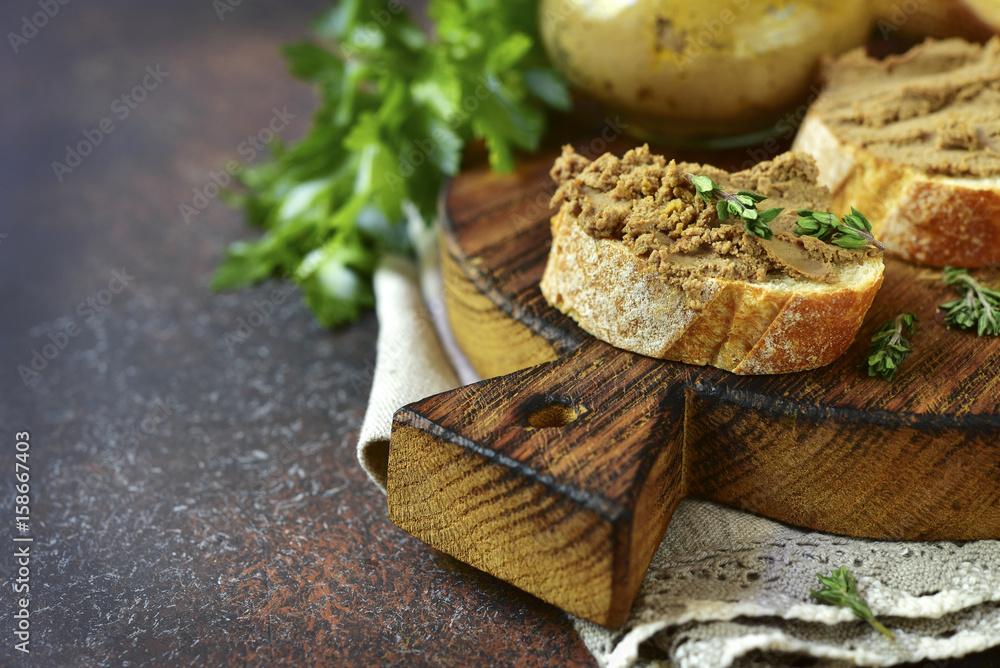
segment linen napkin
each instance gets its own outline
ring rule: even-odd
[[[853,539],[793,528],[755,515],[704,501],[686,499],[679,504],[642,585],[628,621],[615,631],[572,617],[576,629],[600,666],[611,668],[673,664],[679,668],[724,668],[729,666],[784,665],[805,654],[817,658],[822,666],[850,664],[880,666],[961,656],[1000,644],[1000,540],[911,542]],[[392,413],[401,405],[475,380],[475,376],[450,337],[444,315],[440,276],[433,239],[425,235],[416,243],[421,266],[399,257],[385,259],[374,275],[379,332],[371,396],[358,443],[358,459],[373,481],[384,489]],[[855,618],[848,610],[816,603],[809,598],[810,588],[818,588],[817,573],[827,574],[843,564],[851,570],[877,619],[895,633],[895,642]]]

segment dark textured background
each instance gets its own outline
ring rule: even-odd
[[[216,201],[186,225],[178,209],[231,159],[241,160],[239,144],[268,125],[275,107],[297,116],[281,136],[291,140],[303,134],[315,101],[311,89],[288,76],[277,47],[300,34],[325,2],[245,0],[220,21],[211,0],[159,2],[77,2],[66,5],[15,54],[6,37],[0,45],[0,235],[0,320],[0,538],[0,665],[24,660],[13,651],[12,615],[14,432],[29,429],[32,493],[31,658],[39,666],[243,664],[410,665],[593,665],[592,660],[559,611],[433,551],[389,523],[384,498],[367,480],[355,461],[354,448],[369,389],[377,325],[370,312],[357,324],[332,332],[319,327],[293,293],[243,343],[225,341],[280,284],[215,296],[206,285],[228,241],[252,235],[239,214]],[[116,127],[60,184],[51,165],[107,116]],[[81,330],[27,387],[17,372],[55,334],[74,324]],[[141,81],[149,64],[170,74],[122,121],[110,109],[114,99]],[[95,316],[77,306],[107,288],[114,269],[135,277]],[[39,11],[36,1],[16,1],[0,8],[1,34],[20,30],[21,17]]]
[[[315,101],[310,88],[288,77],[277,47],[305,32],[306,22],[327,4],[320,0],[244,0],[220,18],[211,0],[69,2],[15,54],[6,35],[39,10],[38,0],[12,0],[0,6],[0,327],[0,525],[0,639],[0,665],[79,666],[244,665],[595,665],[560,611],[434,551],[388,523],[384,496],[367,481],[353,454],[370,384],[377,324],[372,314],[339,331],[322,330],[291,292],[242,343],[228,337],[283,285],[278,283],[216,296],[206,286],[228,241],[252,235],[237,213],[214,201],[188,224],[179,211],[231,159],[242,160],[239,144],[268,125],[276,108],[297,116],[281,134],[288,141],[303,134]],[[31,657],[14,653],[12,632],[14,433],[31,432]],[[116,128],[60,183],[51,166],[106,117]],[[122,121],[111,105],[157,65],[170,74]],[[16,370],[68,327],[80,330],[27,385]],[[118,294],[103,293],[117,269],[133,277]],[[92,318],[85,300],[109,297],[111,302]]]

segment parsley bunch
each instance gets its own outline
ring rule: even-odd
[[[995,336],[1000,335],[1000,291],[987,288],[970,276],[968,270],[944,267],[943,279],[946,284],[955,286],[962,294],[961,298],[941,304],[938,308],[946,311],[945,324],[949,327],[955,326],[962,329],[974,329],[979,336],[988,335]]]
[[[250,223],[265,229],[260,239],[232,243],[212,282],[215,289],[237,288],[275,276],[291,277],[301,288],[306,302],[323,325],[331,326],[356,318],[361,309],[374,303],[369,280],[380,256],[387,251],[407,251],[409,246],[402,220],[432,220],[443,180],[459,171],[463,148],[471,139],[484,139],[493,170],[512,171],[514,149],[535,150],[546,126],[545,107],[567,109],[571,102],[565,82],[550,66],[538,35],[536,0],[430,0],[427,13],[434,26],[429,36],[399,4],[380,0],[344,0],[315,22],[316,40],[290,44],[284,49],[292,74],[315,84],[320,103],[307,136],[294,146],[273,145],[274,161],[245,170],[240,177],[245,190],[229,200],[245,210]]]

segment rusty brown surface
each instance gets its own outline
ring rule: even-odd
[[[369,389],[377,325],[371,312],[354,325],[330,332],[319,327],[294,293],[277,293],[279,283],[217,296],[207,283],[228,241],[253,235],[238,214],[215,200],[188,224],[178,210],[238,153],[240,142],[266,126],[277,108],[296,116],[281,136],[290,140],[303,134],[315,99],[308,87],[288,77],[277,46],[299,35],[324,2],[243,1],[220,19],[211,1],[69,3],[15,53],[6,38],[0,49],[0,81],[4,95],[0,125],[0,314],[0,515],[12,524],[14,431],[30,430],[32,498],[31,655],[34,665],[555,665],[595,665],[562,612],[432,550],[388,522],[384,496],[369,483],[355,461],[354,448]],[[23,660],[11,643],[13,548],[5,528],[0,549],[0,665]],[[106,117],[116,126],[60,183],[51,165]],[[16,368],[71,324],[80,330],[34,379],[25,385]],[[112,112],[113,101],[159,64],[168,75],[122,120]],[[135,277],[94,315],[78,306],[107,289],[113,270]],[[36,1],[17,0],[0,8],[4,35],[39,10]],[[275,308],[243,343],[225,339],[267,299]]]
[[[377,325],[372,313],[340,331],[323,331],[291,292],[245,342],[227,346],[226,339],[280,284],[214,296],[206,286],[227,242],[252,235],[237,213],[214,201],[187,225],[178,210],[238,153],[239,143],[268,124],[276,107],[296,116],[281,137],[292,140],[304,132],[314,100],[309,88],[289,78],[276,49],[297,36],[324,1],[232,0],[221,21],[211,0],[73,2],[65,5],[15,53],[7,35],[40,10],[38,0],[16,0],[0,5],[0,91],[0,303],[0,521],[0,665],[79,666],[248,665],[455,665],[594,666],[593,661],[560,611],[424,546],[388,522],[384,496],[367,482],[352,452],[370,384]],[[31,431],[32,516],[31,657],[14,654],[11,634],[13,454],[14,432]],[[60,183],[51,166],[106,117],[116,128]],[[124,120],[114,115],[110,105],[158,64],[169,74]],[[80,330],[28,386],[16,371],[57,334],[74,323]],[[94,317],[78,305],[99,296],[117,268],[135,277]]]

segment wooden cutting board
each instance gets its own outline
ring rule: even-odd
[[[547,175],[556,153],[522,165],[516,175],[498,176],[484,167],[466,172],[452,182],[444,200],[443,260],[448,314],[458,342],[485,380],[402,407],[394,417],[388,476],[388,504],[391,521],[427,543],[584,618],[612,627],[622,624],[677,502],[687,496],[709,499],[798,526],[849,536],[894,539],[1000,539],[1000,340],[947,329],[937,305],[954,297],[938,271],[887,259],[883,285],[852,347],[839,361],[818,370],[779,376],[739,376],[715,369],[652,359],[600,343],[546,303],[538,288],[550,245],[548,201],[555,188]],[[922,321],[912,339],[916,349],[890,384],[860,370],[871,334],[879,324],[903,311],[915,312]],[[992,285],[1000,284],[1000,269],[973,272]]]

